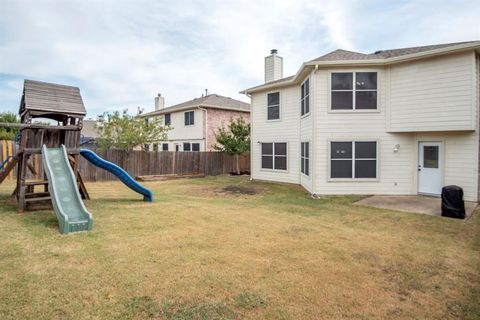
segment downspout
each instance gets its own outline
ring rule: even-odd
[[[251,94],[245,93],[246,96],[250,98],[250,140],[250,181],[253,181],[252,175],[253,163],[252,151],[253,149],[253,142],[252,138],[253,134],[253,111],[251,99]]]
[[[313,191],[312,196],[315,198],[319,197],[316,192],[317,188],[316,181],[316,173],[317,169],[316,156],[316,126],[317,128],[316,119],[316,113],[315,102],[312,105],[312,147],[309,151],[312,156],[312,162],[310,166],[313,169],[311,173],[312,175],[312,187]],[[313,98],[316,102],[317,89],[316,84],[317,80],[316,77],[316,73],[318,69],[318,64],[316,64],[313,73],[314,77],[313,78],[313,86],[314,90],[309,89],[313,92]]]
[[[207,124],[208,118],[208,113],[207,109],[203,108],[199,106],[198,109],[204,111],[205,113],[205,121],[203,122],[204,130],[204,143],[205,141],[204,151],[207,151],[208,146],[207,141],[207,137],[208,137],[207,133],[208,123]]]

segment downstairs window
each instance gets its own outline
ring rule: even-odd
[[[287,170],[287,143],[283,142],[279,143],[261,143],[261,165],[262,169]]]
[[[362,178],[373,179],[377,178],[377,142],[373,141],[354,141],[342,142],[331,142],[330,148],[331,152],[330,178],[338,178],[357,179]]]

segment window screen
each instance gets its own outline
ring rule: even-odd
[[[171,123],[171,114],[165,114],[164,117],[164,124],[166,125],[170,125]]]
[[[352,156],[352,142],[331,142],[331,178],[352,178],[352,165],[353,161]]]
[[[301,172],[306,175],[308,176],[309,174],[309,142],[302,142],[301,145]]]
[[[354,73],[331,73],[331,110],[337,110],[377,109],[377,72],[356,72]]]
[[[276,93],[271,93],[267,94],[267,119],[270,120],[280,119],[280,93],[278,92],[274,92]]]
[[[194,111],[188,111],[190,112],[186,112],[184,113],[185,119],[185,125],[193,125],[194,123]]]
[[[304,115],[309,113],[309,79],[308,79],[302,84],[301,89],[301,115]]]
[[[356,142],[331,142],[331,170],[330,174],[331,178],[377,178],[377,143],[369,141],[358,141]]]
[[[287,143],[262,143],[261,148],[262,154],[261,164],[263,169],[268,169],[287,170]]]

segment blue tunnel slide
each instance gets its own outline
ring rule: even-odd
[[[105,160],[99,156],[94,152],[88,149],[80,149],[80,154],[85,158],[91,163],[96,166],[101,168],[113,174],[127,186],[134,191],[143,195],[145,201],[153,202],[153,193],[148,189],[144,187],[133,179],[126,171],[117,165],[111,162]]]

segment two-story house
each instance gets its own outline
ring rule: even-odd
[[[312,194],[321,195],[346,194],[390,194],[407,195],[416,194],[439,195],[443,186],[453,184],[463,188],[465,200],[479,201],[479,157],[480,41],[474,41],[379,51],[369,54],[337,50],[303,64],[295,75],[282,79],[282,59],[275,50],[265,60],[265,83],[242,92],[251,97],[252,144],[251,149],[251,173],[253,179],[266,180],[300,184]]]
[[[168,107],[165,107],[165,99],[159,94],[155,99],[155,111],[142,115],[145,117],[162,117],[164,125],[168,125],[172,128],[168,133],[168,141],[150,146],[152,150],[171,151],[214,151],[213,147],[216,143],[215,133],[222,127],[226,128],[232,119],[242,117],[246,123],[250,123],[250,104],[234,99],[215,94],[210,94]]]

